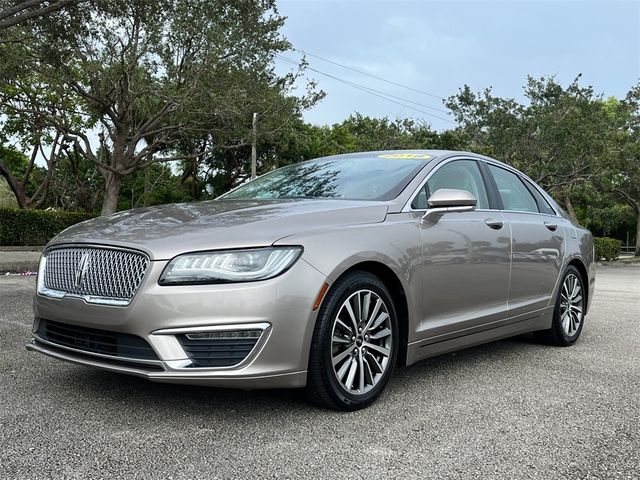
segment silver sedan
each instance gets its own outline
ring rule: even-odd
[[[593,294],[595,275],[593,244],[591,233],[573,222],[545,192],[522,173],[493,159],[470,153],[442,151],[384,151],[326,157],[276,169],[212,201],[145,208],[97,218],[69,228],[50,242],[43,254],[39,269],[32,340],[26,347],[55,358],[158,381],[240,388],[304,388],[310,401],[333,409],[352,410],[368,406],[381,394],[395,366],[408,365],[431,356],[528,332],[554,345],[571,346],[580,335]]]

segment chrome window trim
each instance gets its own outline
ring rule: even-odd
[[[475,161],[482,160],[469,156],[455,156],[447,158],[438,164],[434,169],[429,172],[410,196],[409,200],[405,204],[401,211],[402,213],[413,212],[424,212],[429,209],[414,209],[410,206],[415,198],[434,173],[436,172],[445,165],[454,161],[466,160],[471,161]],[[472,211],[497,211],[490,209],[475,209]],[[485,190],[487,187],[485,184]]]
[[[558,218],[562,218],[549,200],[547,194],[528,177],[512,167],[482,158],[476,158],[472,156],[454,156],[444,160],[428,173],[411,195],[401,210],[402,213],[419,212],[426,212],[429,208],[421,209],[415,209],[411,207],[412,202],[434,173],[438,171],[443,166],[453,161],[462,160],[467,160],[478,161],[504,169],[513,173],[524,180],[529,182],[544,198],[555,213],[554,215],[542,212],[529,212],[509,210],[489,209],[475,209],[472,211],[481,212],[490,212],[519,213]]]
[[[84,243],[66,243],[62,244],[57,244],[46,248],[41,254],[36,281],[36,295],[46,298],[51,298],[59,300],[66,298],[75,298],[83,300],[89,304],[94,304],[121,307],[129,306],[136,296],[138,291],[145,281],[151,269],[152,261],[149,255],[143,251],[131,248],[107,245]],[[46,288],[44,285],[44,272],[46,267],[47,255],[54,250],[65,249],[71,248],[90,248],[106,250],[111,250],[137,254],[145,257],[148,264],[144,274],[131,299],[123,299],[112,297],[106,297],[94,295],[82,295]]]
[[[554,213],[553,215],[548,213],[540,212],[529,212],[509,210],[500,210],[507,213],[527,213],[547,216],[556,217],[560,217],[558,212],[549,200],[548,194],[543,190],[530,178],[521,172],[512,167],[503,164],[499,164],[494,161],[481,159],[483,160],[480,160],[489,165],[507,170],[519,177],[521,181],[525,181],[528,183],[542,196]]]
[[[548,214],[550,213],[538,212],[519,211],[515,210],[499,210],[504,213],[522,214],[533,215],[544,216],[552,218],[563,218],[558,215]]]

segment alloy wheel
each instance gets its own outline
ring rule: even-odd
[[[580,282],[575,274],[571,273],[565,277],[562,287],[560,302],[560,317],[563,330],[566,335],[570,337],[574,335],[578,330],[582,321],[583,311],[583,301],[582,288]]]
[[[391,353],[393,331],[388,307],[379,295],[370,290],[358,290],[347,298],[341,306],[333,322],[331,348],[333,371],[341,387],[352,395],[363,395],[375,387],[382,378],[389,365]]]

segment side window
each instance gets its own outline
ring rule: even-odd
[[[538,213],[539,211],[537,203],[534,197],[519,177],[515,174],[502,168],[492,165],[488,165],[489,170],[493,176],[497,185],[504,209],[514,211],[533,212]]]
[[[431,194],[440,189],[452,189],[465,190],[471,193],[478,201],[477,208],[482,209],[488,209],[489,205],[487,193],[481,173],[476,162],[471,160],[457,160],[446,164],[436,170],[431,176],[424,187],[413,200],[412,205],[413,209],[424,209],[428,208],[427,201]]]
[[[427,209],[427,201],[426,184],[420,190],[417,196],[412,200],[411,208],[419,210],[423,209]]]
[[[533,195],[537,203],[538,208],[540,212],[550,215],[556,215],[556,213],[549,203],[541,193],[529,182],[525,179],[522,179],[532,195]]]

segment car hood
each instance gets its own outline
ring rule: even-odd
[[[169,259],[180,253],[203,250],[267,246],[284,237],[310,230],[357,224],[383,222],[389,205],[379,202],[311,199],[297,200],[260,201],[220,200],[159,206],[120,212],[86,221],[68,228],[51,241],[50,246],[59,244],[80,243],[121,246],[143,250],[154,260]]]

